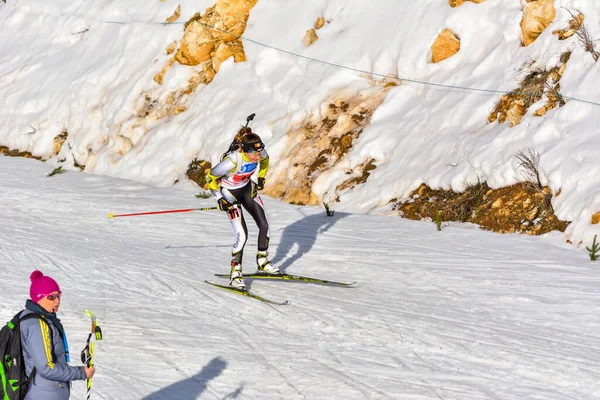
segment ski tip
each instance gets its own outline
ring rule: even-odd
[[[113,219],[114,215],[113,213],[109,213],[109,219]]]
[[[95,336],[96,340],[102,340],[103,336],[102,335],[102,331],[100,327],[99,326],[95,326],[94,331]]]

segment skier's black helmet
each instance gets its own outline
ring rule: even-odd
[[[245,135],[242,139],[241,147],[243,152],[259,152],[263,150],[265,146],[260,137],[254,133],[250,133]]]

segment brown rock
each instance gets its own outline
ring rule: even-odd
[[[567,64],[566,62],[560,66],[557,71],[558,79],[555,80],[555,82],[558,82],[562,76],[566,68]]]
[[[526,114],[526,109],[525,104],[523,100],[518,100],[513,103],[511,107],[508,111],[506,117],[509,122],[511,127],[519,124],[522,118]]]
[[[197,21],[192,21],[187,27],[183,37],[180,43],[180,47],[175,56],[177,61],[184,65],[197,65],[204,61],[207,61],[214,50],[215,43],[213,38],[209,29]]]
[[[554,5],[554,0],[539,0],[530,2],[525,6],[522,19],[520,24],[523,34],[523,44],[525,47],[533,43],[555,18],[556,16],[556,11]]]
[[[163,68],[159,73],[154,76],[154,81],[160,85],[162,85],[164,77],[164,76],[172,66],[175,62],[175,58],[170,58],[167,62],[163,67]]]
[[[592,215],[591,224],[596,224],[600,223],[600,212],[598,212]]]
[[[539,207],[535,207],[527,214],[526,219],[529,221],[531,221],[535,219],[538,215],[539,211]]]
[[[544,106],[537,110],[532,114],[535,116],[543,116],[547,113],[548,109],[546,104],[545,106]]]
[[[226,43],[220,43],[215,52],[215,54],[213,57],[213,66],[215,71],[218,72],[221,64],[230,57],[233,56],[233,48]]]
[[[53,146],[54,154],[58,154],[60,151],[62,147],[68,136],[68,132],[64,131],[53,139]]]
[[[452,56],[457,53],[460,49],[460,40],[450,29],[446,28],[440,33],[436,39],[431,47],[432,53],[432,62],[435,63],[439,62]]]
[[[581,27],[584,21],[584,15],[583,16],[582,12],[569,21],[569,28],[565,29],[554,30],[552,33],[558,35],[559,40],[564,40],[574,35]]]
[[[174,53],[177,48],[177,43],[178,42],[174,41],[167,47],[166,52],[168,54],[170,54]]]
[[[316,30],[320,29],[324,26],[325,22],[325,20],[322,16],[318,17],[315,23],[315,26],[314,26]]]
[[[181,12],[180,6],[179,4],[173,14],[166,19],[166,22],[169,23],[175,22],[180,16],[180,10]]]
[[[225,34],[221,39],[226,42],[236,40],[238,40],[245,30],[247,20],[251,10],[257,2],[257,0],[217,0],[215,7],[215,11],[221,18],[224,30],[231,32],[234,36]]]
[[[449,0],[449,5],[452,7],[457,7],[461,5],[467,1],[467,0]],[[477,4],[481,3],[486,0],[469,0],[470,1]]]
[[[305,35],[303,39],[302,38],[302,43],[307,47],[313,44],[318,38],[315,29],[309,29],[311,30],[307,30]]]

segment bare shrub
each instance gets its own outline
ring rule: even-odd
[[[597,51],[595,47],[595,42],[592,38],[585,24],[581,22],[581,26],[577,29],[576,34],[580,43],[584,46],[585,51],[590,52],[596,63],[600,57],[600,52]],[[575,14],[571,10],[567,10],[574,20],[576,18]]]
[[[481,207],[485,201],[485,194],[490,189],[486,181],[482,181],[478,175],[476,183],[463,182],[465,188],[463,193],[459,194],[457,201],[450,210],[455,219],[463,222],[467,222],[476,218],[480,211]]]
[[[532,189],[539,193],[543,196],[545,208],[551,208],[551,193],[546,192],[541,182],[540,174],[539,161],[540,156],[538,152],[532,149],[528,149],[525,153],[524,151],[519,151],[516,156],[518,163],[518,168],[523,176],[530,184]]]
[[[521,173],[526,180],[531,183],[534,187],[540,191],[544,188],[541,182],[539,170],[539,153],[532,149],[528,149],[527,152],[521,151],[517,153],[516,157],[518,161],[518,167],[521,171]]]
[[[586,26],[582,25],[580,29],[576,32],[579,40],[581,44],[583,44],[586,51],[591,53],[593,58],[595,62],[600,58],[600,54],[595,48],[595,43],[591,38]]]

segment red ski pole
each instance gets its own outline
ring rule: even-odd
[[[198,211],[213,210],[217,210],[219,207],[206,207],[204,208],[193,208],[187,209],[169,210],[161,211],[143,212],[139,213],[117,214],[109,213],[109,219],[120,217],[140,216],[145,215],[152,215],[159,214],[174,213],[187,212]]]

